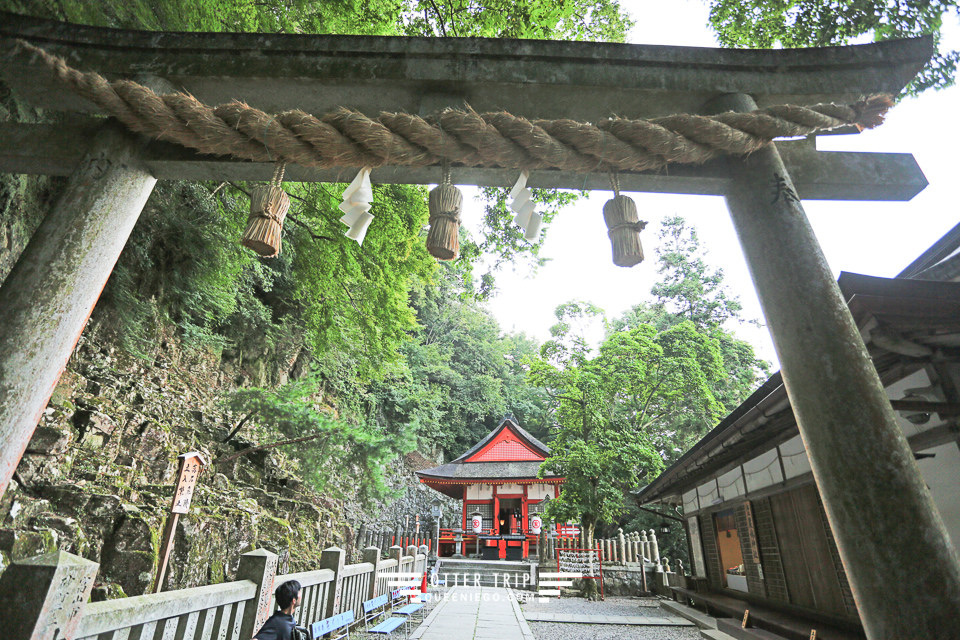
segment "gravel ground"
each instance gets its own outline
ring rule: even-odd
[[[662,627],[627,625],[551,623],[541,622],[529,622],[530,629],[538,640],[700,640],[699,630],[695,627]],[[608,615],[632,615],[640,614],[656,615],[660,612],[659,601],[655,598],[625,597],[608,597],[603,601],[592,602],[577,597],[549,598],[547,602],[539,602],[535,599],[520,605],[524,612]]]
[[[695,627],[658,627],[626,625],[616,625],[606,624],[600,625],[530,622],[529,627],[537,640],[701,640],[699,630]]]
[[[660,615],[648,608],[659,610],[659,599],[651,597],[636,597],[609,596],[603,601],[588,601],[581,597],[545,598],[533,598],[529,601],[522,603],[522,611],[527,612],[606,615]],[[538,600],[547,600],[539,603]]]

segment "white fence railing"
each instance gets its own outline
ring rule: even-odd
[[[362,602],[387,591],[391,575],[400,572],[422,574],[427,570],[427,555],[413,546],[408,547],[406,556],[399,546],[389,548],[389,558],[382,560],[380,548],[367,547],[359,564],[344,565],[344,550],[334,547],[324,550],[318,570],[276,576],[277,555],[262,549],[242,555],[235,581],[225,583],[93,603],[87,603],[99,565],[62,551],[12,563],[0,578],[0,600],[11,615],[12,628],[28,629],[25,638],[35,639],[120,640],[249,640],[272,612],[274,587],[292,578],[302,585],[301,603],[296,615],[299,624],[304,626],[351,609],[359,619]]]

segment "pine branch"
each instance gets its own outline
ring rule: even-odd
[[[307,436],[279,441],[263,445],[254,446],[243,450],[233,455],[215,460],[213,464],[224,464],[252,452],[262,450],[270,449],[286,445],[312,440],[329,435],[326,433],[320,433]]]

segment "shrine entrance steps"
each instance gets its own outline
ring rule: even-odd
[[[438,562],[438,576],[440,580],[446,580],[446,587],[465,586],[500,587],[529,590],[535,588],[536,574],[536,563],[517,561],[477,560],[442,558]]]

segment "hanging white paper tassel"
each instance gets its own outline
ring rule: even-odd
[[[338,208],[345,213],[339,220],[350,228],[344,234],[349,238],[356,240],[361,246],[368,228],[374,217],[369,212],[373,195],[370,179],[371,167],[363,167],[343,193],[343,201]]]
[[[536,213],[531,190],[525,187],[530,173],[524,169],[509,194],[512,201],[509,206],[515,213],[514,222],[524,229],[524,236],[527,240],[534,241],[538,236],[542,218],[540,214]]]

